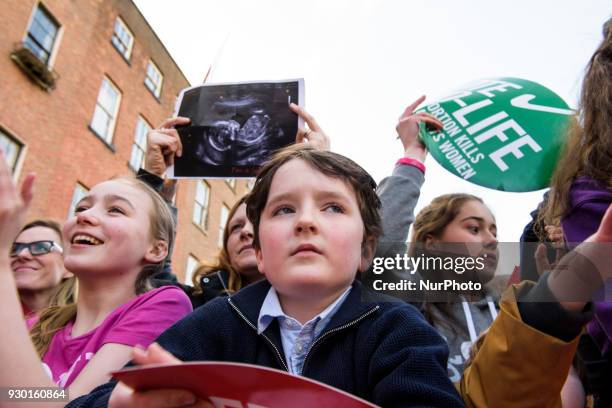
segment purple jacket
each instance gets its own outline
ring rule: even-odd
[[[585,240],[597,230],[605,212],[612,201],[612,191],[608,189],[603,184],[588,177],[581,176],[574,180],[570,189],[569,204],[569,208],[561,222],[566,241],[571,248]]]
[[[570,248],[584,241],[597,230],[605,212],[612,201],[612,191],[599,182],[587,177],[579,177],[574,180],[570,189],[570,206],[568,211],[561,221],[566,241]],[[587,326],[588,331],[604,356],[612,351],[612,302],[595,302],[595,317]],[[606,299],[612,294],[612,281],[608,280],[605,285]]]

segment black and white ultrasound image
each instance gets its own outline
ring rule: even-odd
[[[203,86],[186,91],[177,115],[191,118],[190,126],[178,128],[183,146],[183,155],[175,163],[174,175],[178,177],[254,177],[258,169],[273,152],[294,142],[298,124],[298,117],[288,107],[290,102],[298,103],[299,85],[297,81],[280,83],[257,83]]]

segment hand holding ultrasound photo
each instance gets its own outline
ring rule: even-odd
[[[304,79],[283,81],[219,84],[205,84],[183,90],[178,98],[176,115],[191,118],[190,126],[177,127],[183,148],[182,157],[176,159],[173,167],[167,169],[170,178],[254,177],[258,169],[274,151],[294,143],[300,118],[289,107],[290,102],[302,106],[304,97]]]

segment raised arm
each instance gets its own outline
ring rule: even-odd
[[[425,113],[414,113],[415,109],[426,99],[422,96],[407,107],[399,118],[396,128],[397,133],[403,147],[403,156],[397,163],[391,175],[380,182],[377,191],[382,204],[381,215],[383,230],[375,256],[380,257],[393,257],[397,254],[404,254],[406,250],[406,241],[410,227],[414,220],[414,210],[419,198],[421,187],[424,181],[424,162],[427,155],[427,149],[419,139],[419,124],[423,122],[437,129],[442,129],[442,123],[432,116]]]

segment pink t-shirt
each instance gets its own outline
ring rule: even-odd
[[[43,367],[58,386],[64,388],[70,385],[93,356],[104,344],[111,343],[133,346],[138,344],[146,347],[150,344],[166,329],[192,311],[191,304],[188,297],[180,288],[173,286],[165,286],[140,295],[115,309],[99,326],[89,332],[77,337],[71,337],[73,322],[70,322],[54,335],[47,351],[43,357]]]

